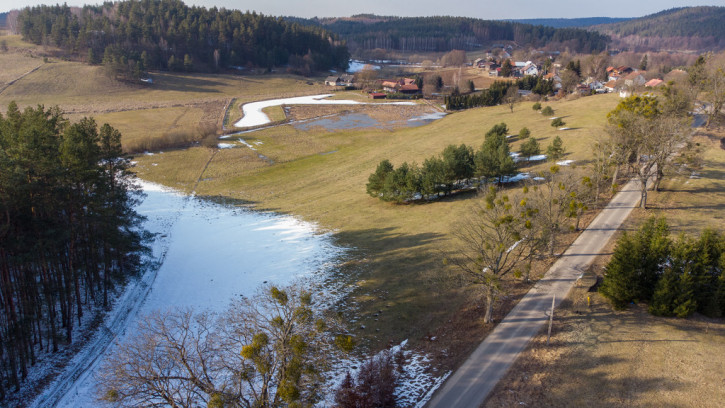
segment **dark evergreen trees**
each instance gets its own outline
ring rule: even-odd
[[[670,240],[666,220],[652,217],[645,222],[634,235],[624,234],[619,240],[613,256],[606,268],[606,275],[600,291],[611,300],[615,308],[624,308],[631,302],[648,302],[650,313],[662,316],[686,317],[697,311],[708,316],[721,317],[725,311],[725,278],[723,271],[725,256],[725,238],[716,231],[705,229],[697,240],[682,234],[675,242]]]
[[[123,72],[121,76],[133,78],[135,69],[167,69],[175,71],[249,65],[268,68],[290,64],[292,69],[326,70],[332,68],[347,68],[349,54],[346,46],[331,33],[319,27],[305,27],[261,14],[216,8],[189,7],[179,0],[127,0],[113,3],[107,2],[100,6],[85,6],[77,12],[66,5],[27,7],[18,15],[18,24],[23,38],[36,44],[50,43],[80,57],[104,55],[103,65],[113,64],[115,72]]]
[[[514,161],[510,154],[510,149],[506,137],[508,129],[505,123],[501,123],[493,126],[486,134],[484,143],[481,148],[477,153],[475,157],[476,175],[488,179],[496,180],[500,183],[503,181],[504,177],[514,175],[516,169]]]
[[[57,108],[45,109],[41,106],[20,112],[15,104],[11,103],[5,116],[0,115],[0,226],[0,356],[0,390],[17,386],[27,376],[27,367],[35,362],[39,351],[58,351],[59,342],[70,343],[73,339],[73,329],[87,310],[108,306],[108,295],[117,285],[136,273],[140,264],[139,252],[143,250],[140,218],[133,209],[138,196],[126,160],[121,157],[120,133],[106,124],[99,130],[94,120],[87,118],[69,125]]]
[[[294,19],[302,24],[317,27],[323,27],[339,35],[354,47],[360,49],[373,49],[378,48],[408,51],[444,52],[456,49],[463,50],[480,49],[482,44],[510,41],[516,42],[518,46],[536,48],[546,46],[563,49],[567,47],[574,52],[587,53],[604,50],[610,40],[607,36],[596,32],[572,28],[557,29],[538,25],[523,24],[515,22],[483,20],[471,18],[443,16],[423,17],[387,17],[364,15],[358,19],[352,18],[308,19]]]

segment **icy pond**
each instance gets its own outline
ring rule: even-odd
[[[271,122],[270,118],[262,111],[264,108],[283,105],[358,105],[367,103],[353,100],[329,99],[333,94],[317,95],[269,100],[247,103],[242,106],[243,116],[234,126],[241,128],[264,125]],[[415,102],[386,102],[385,105],[415,105]]]
[[[150,183],[142,183],[147,196],[137,209],[139,213],[147,217],[146,228],[157,236],[152,246],[154,259],[161,263],[154,274],[151,270],[140,282],[132,283],[115,304],[106,321],[105,326],[73,360],[60,379],[66,378],[68,387],[55,383],[30,406],[40,407],[49,406],[82,408],[96,406],[94,371],[111,348],[106,349],[105,344],[123,340],[127,330],[131,334],[140,316],[174,307],[189,307],[218,311],[223,310],[234,296],[250,295],[264,282],[284,284],[302,276],[320,284],[325,278],[329,270],[344,250],[333,245],[328,234],[317,234],[314,225],[300,221],[291,216],[257,212],[232,205],[225,205],[192,196],[184,195]],[[326,292],[333,297],[334,288],[328,286]],[[53,392],[67,387],[68,392]]]

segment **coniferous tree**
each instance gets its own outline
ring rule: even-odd
[[[552,161],[560,159],[564,154],[566,150],[564,148],[562,139],[558,136],[556,136],[551,143],[547,148],[547,158]]]
[[[480,150],[476,153],[474,160],[475,164],[475,174],[480,177],[497,180],[500,184],[504,177],[515,174],[515,163],[510,154],[510,149],[506,139],[506,135],[508,128],[504,122],[493,126],[486,134],[484,142]]]
[[[120,133],[108,125],[102,127],[100,133],[94,120],[89,117],[71,125],[62,117],[58,108],[27,108],[21,113],[15,103],[11,103],[5,116],[0,115],[0,213],[4,214],[0,227],[0,295],[5,303],[0,318],[0,389],[9,384],[16,388],[27,375],[27,367],[37,361],[39,351],[59,351],[60,342],[71,343],[73,331],[85,313],[108,306],[108,293],[139,271],[141,253],[144,249],[140,218],[135,212],[136,195],[132,174],[127,171],[127,162],[120,155]]]

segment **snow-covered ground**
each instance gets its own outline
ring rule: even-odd
[[[374,70],[379,70],[382,68],[381,67],[377,65],[373,65],[366,63],[362,61],[354,60],[350,60],[348,69],[347,70],[348,73],[355,73],[363,70],[366,66],[373,69]]]
[[[94,372],[115,341],[123,341],[127,331],[131,333],[139,317],[163,309],[174,307],[190,307],[218,311],[224,310],[234,296],[251,295],[259,285],[265,282],[284,284],[302,276],[318,282],[326,281],[326,289],[339,294],[341,288],[334,288],[334,282],[324,277],[344,250],[333,245],[328,234],[317,234],[314,225],[300,221],[294,217],[250,211],[239,207],[223,205],[181,194],[151,183],[143,183],[146,198],[137,210],[148,218],[145,225],[148,230],[158,235],[152,246],[153,257],[159,266],[147,272],[143,279],[131,284],[118,299],[103,326],[89,343],[71,362],[65,372],[30,405],[34,407],[96,407]]]
[[[426,354],[407,348],[408,339],[388,350],[392,354],[402,353],[405,362],[399,374],[397,387],[395,392],[397,407],[408,407],[423,408],[430,399],[434,393],[452,372],[430,372],[430,358]],[[350,357],[344,360],[336,362],[330,373],[330,377],[326,386],[330,391],[338,388],[348,370],[355,379],[360,368],[367,359]],[[334,393],[328,392],[324,406],[334,406]],[[372,358],[374,359],[381,358],[383,350]]]
[[[254,102],[244,104],[242,108],[243,116],[234,126],[240,128],[264,125],[272,121],[262,110],[267,107],[283,105],[320,105],[324,104],[337,105],[354,105],[365,104],[365,102],[350,100],[328,99],[333,94],[318,95],[277,99]],[[390,102],[384,104],[397,105],[415,105],[415,102]]]

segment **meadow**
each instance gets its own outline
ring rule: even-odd
[[[317,128],[304,132],[288,124],[247,133],[228,139],[239,147],[225,149],[198,145],[182,149],[168,149],[133,156],[134,170],[141,178],[202,196],[238,198],[258,210],[291,214],[316,224],[321,231],[332,231],[335,243],[350,248],[349,257],[338,267],[335,278],[345,280],[353,290],[339,309],[363,343],[374,349],[405,340],[427,351],[446,368],[454,368],[492,327],[482,324],[478,292],[462,283],[456,272],[442,262],[455,245],[450,235],[477,197],[470,193],[420,204],[396,205],[382,202],[365,194],[366,179],[380,161],[388,158],[396,167],[404,162],[421,162],[441,152],[447,145],[464,143],[478,150],[488,129],[504,121],[513,135],[526,126],[544,149],[556,135],[561,136],[569,158],[583,172],[591,155],[591,144],[604,134],[605,116],[620,100],[613,94],[542,102],[542,106],[551,106],[571,130],[561,131],[550,126],[551,119],[531,109],[532,102],[520,102],[512,111],[503,106],[474,109],[453,113],[424,127],[327,131]],[[305,78],[281,74],[248,75],[152,73],[153,84],[128,84],[108,78],[101,67],[53,59],[0,93],[0,111],[13,99],[22,106],[59,105],[72,120],[93,115],[98,123],[109,123],[122,131],[124,147],[141,146],[149,140],[211,124],[228,127],[241,117],[242,103],[282,97],[329,93],[319,78]],[[596,310],[581,315],[581,293],[572,295],[570,310],[564,307],[562,317],[577,324],[558,327],[554,338],[563,343],[583,327],[586,335],[597,336],[609,330],[607,348],[585,349],[578,354],[563,351],[543,362],[554,365],[547,379],[515,389],[523,402],[526,390],[539,383],[554,388],[555,373],[572,372],[591,351],[611,361],[623,361],[640,352],[634,337],[642,324],[653,325],[652,332],[675,338],[681,331],[702,330],[700,320],[682,322],[651,318],[635,310],[623,314],[612,312],[601,298],[595,297]],[[725,199],[724,155],[717,134],[701,134],[698,139],[706,147],[704,168],[696,174],[676,174],[663,182],[663,192],[651,193],[652,212],[665,212],[674,230],[694,232],[707,225],[725,226],[721,213]],[[510,283],[493,318],[499,319],[530,286],[519,281]],[[693,335],[695,353],[709,353],[722,345],[722,333]],[[297,117],[315,117],[351,109],[322,107],[290,109]],[[653,373],[674,367],[664,359],[648,359],[646,354],[637,354],[637,361]],[[395,116],[395,111],[366,106],[354,108],[384,120]],[[25,56],[14,72],[2,71],[6,76],[22,75],[39,60]],[[580,377],[582,387],[596,387],[596,381],[609,378],[592,370],[593,375]],[[500,387],[518,384],[516,374],[527,372],[527,366],[518,365]],[[545,171],[551,162],[531,162],[520,169],[526,172]],[[620,376],[632,367],[622,363],[599,367]],[[462,80],[473,79],[477,87],[486,86],[491,78],[476,78],[474,71],[466,70]],[[281,106],[268,109],[273,122],[287,117]],[[0,67],[11,66],[18,54],[0,54]],[[366,99],[362,94],[342,91],[334,97]],[[453,80],[457,70],[446,70],[444,81]],[[679,405],[679,398],[661,400],[664,405]],[[645,216],[636,210],[629,227]],[[548,261],[538,263],[536,273],[544,273]],[[531,354],[542,347],[540,339],[532,343]],[[517,151],[522,141],[513,138],[512,151]],[[558,251],[577,234],[569,233]],[[651,343],[653,347],[667,347],[668,343]],[[509,393],[509,388],[500,388],[499,396]],[[256,150],[237,142],[240,137]],[[590,402],[602,394],[590,394]],[[632,347],[615,347],[626,342]],[[569,392],[556,391],[564,398]]]

